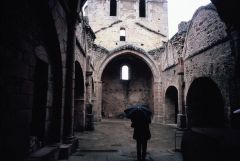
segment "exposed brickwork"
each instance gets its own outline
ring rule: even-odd
[[[220,127],[239,127],[239,117],[232,112],[239,107],[239,79],[239,27],[233,19],[227,21],[226,17],[233,12],[221,12],[225,5],[219,5],[217,10],[212,4],[199,8],[189,22],[182,22],[179,26],[179,31],[170,41],[166,36],[168,31],[167,20],[167,4],[165,0],[148,0],[146,18],[138,18],[138,1],[130,1],[124,0],[118,1],[117,17],[109,17],[109,1],[101,0],[89,0],[88,9],[89,21],[80,11],[75,20],[70,13],[77,13],[72,10],[71,1],[50,0],[37,2],[19,1],[2,3],[1,10],[0,51],[1,55],[0,62],[0,80],[1,132],[0,149],[3,155],[0,157],[13,161],[24,161],[34,152],[52,146],[56,149],[61,148],[60,144],[65,143],[70,146],[66,150],[74,149],[74,130],[79,130],[76,126],[79,122],[81,130],[85,130],[86,120],[86,106],[93,105],[94,120],[100,120],[104,111],[106,117],[117,116],[128,105],[141,101],[149,104],[154,113],[154,121],[160,123],[172,123],[178,113],[178,121],[187,117],[188,121],[195,126],[208,126],[213,127],[217,109],[218,119],[223,121]],[[132,68],[129,84],[120,80],[120,67],[127,62]],[[126,42],[119,42],[119,28],[123,26],[126,30]],[[65,104],[68,97],[74,107],[69,107]],[[174,111],[172,106],[178,101],[178,112]],[[70,139],[63,138],[67,128]],[[66,74],[72,65],[75,65],[67,78]],[[54,160],[58,160],[58,152],[54,150]],[[177,96],[172,94],[170,89],[177,89]],[[218,111],[218,106],[211,111],[211,105],[221,105]],[[73,62],[67,63],[69,56],[73,56]],[[210,98],[214,98],[216,102],[205,102]],[[206,95],[210,97],[202,101],[201,97]],[[209,113],[204,112],[204,107],[208,107]],[[70,26],[76,21],[76,26]],[[76,35],[70,35],[76,30]],[[197,118],[204,118],[197,122]],[[75,107],[72,111],[67,109]],[[209,124],[204,123],[207,119]],[[202,107],[196,110],[198,106]]]

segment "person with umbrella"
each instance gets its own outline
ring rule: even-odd
[[[131,127],[134,128],[133,139],[137,140],[136,141],[137,153],[137,160],[140,161],[145,161],[147,148],[147,142],[151,137],[150,129],[149,128],[149,124],[151,123],[151,119],[152,113],[147,104],[137,104],[132,106],[131,106],[125,110],[124,111],[126,115],[126,117],[131,119],[132,122]]]

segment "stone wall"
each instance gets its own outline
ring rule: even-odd
[[[4,99],[4,105],[1,114],[1,150],[6,157],[10,160],[22,160],[33,150],[30,144],[32,133],[31,123],[33,123],[32,111],[36,97],[36,73],[41,74],[47,77],[43,89],[46,89],[45,111],[44,122],[46,131],[44,140],[42,138],[38,138],[39,145],[34,144],[39,148],[45,145],[56,141],[60,141],[60,128],[61,120],[58,112],[58,108],[61,109],[62,89],[61,56],[56,51],[60,50],[56,33],[53,22],[50,17],[50,14],[47,6],[43,3],[34,4],[30,2],[22,1],[14,5],[6,3],[3,11],[4,21],[1,27],[1,65],[2,63],[0,76],[1,78],[1,87],[6,99]],[[45,69],[39,69],[38,62],[42,63]],[[52,114],[59,119],[53,120],[52,118]],[[40,13],[39,7],[41,8],[41,16]],[[56,136],[54,138],[50,137],[54,135]],[[8,9],[12,7],[12,11]],[[57,78],[59,82],[55,82]],[[59,94],[53,94],[57,92]]]
[[[186,106],[187,102],[186,101],[189,88],[192,82],[198,78],[208,78],[216,83],[221,92],[222,97],[224,101],[224,109],[225,125],[227,126],[230,124],[232,107],[233,98],[232,97],[236,91],[234,88],[234,81],[235,63],[231,45],[225,24],[221,20],[212,4],[199,8],[195,13],[192,19],[188,22],[184,22],[179,25],[179,31],[162,47],[149,51],[148,53],[156,63],[161,71],[160,75],[161,79],[161,91],[160,115],[164,117],[163,122],[168,122],[166,117],[168,114],[167,106],[165,103],[165,97],[166,91],[170,86],[174,86],[180,92],[184,92],[181,99],[181,93],[178,94],[180,102],[183,102],[183,106]],[[184,57],[183,64],[184,68],[183,71],[179,65],[179,58]],[[180,77],[181,69],[184,74],[182,78]]]
[[[201,8],[195,13],[190,25],[187,36],[186,41],[184,48],[184,54],[185,60],[184,65],[184,69],[185,77],[184,75],[185,85],[185,100],[186,98],[189,87],[194,80],[201,77],[205,77],[209,78],[215,82],[220,90],[221,90],[221,94],[224,100],[225,108],[225,114],[226,120],[229,119],[229,114],[231,109],[229,99],[229,95],[231,92],[229,90],[233,80],[232,80],[234,69],[234,63],[230,43],[227,37],[226,27],[223,23],[218,16],[214,6],[210,5],[204,8]]]
[[[88,23],[88,20],[85,16],[84,18],[81,12],[79,16],[82,20],[82,22],[77,25],[76,30],[76,38],[75,59],[75,64],[78,69],[75,68],[75,84],[74,93],[75,93],[74,100],[75,104],[74,108],[75,112],[75,124],[74,126],[76,131],[83,131],[85,130],[87,110],[86,108],[87,104],[93,104],[94,102],[94,97],[93,99],[94,91],[93,72],[95,68],[93,64],[93,42],[95,38],[95,36],[93,32]],[[76,74],[76,69],[80,71]],[[77,76],[78,78],[77,80],[76,78]]]
[[[0,146],[3,157],[13,161],[20,161],[25,160],[33,153],[49,145],[55,145],[56,150],[62,141],[63,127],[63,123],[71,120],[64,120],[64,111],[66,70],[67,72],[66,58],[68,50],[69,32],[69,20],[68,13],[66,8],[68,4],[62,1],[52,0],[48,1],[34,2],[25,1],[17,2],[6,2],[1,9],[1,38],[0,52],[1,50],[0,69],[0,85],[1,123],[1,137]],[[80,46],[87,44],[87,38],[81,36],[87,31],[82,31],[77,35],[82,38]],[[85,57],[76,57],[83,64],[86,62]],[[77,55],[81,52],[83,52],[78,50]]]
[[[130,56],[122,56],[117,58],[108,64],[105,69],[102,76],[103,89],[102,92],[102,108],[103,116],[108,117],[119,117],[119,114],[122,114],[124,110],[129,106],[138,103],[147,103],[153,110],[153,105],[152,80],[153,82],[152,74],[148,66],[138,58],[128,55]],[[129,80],[121,80],[121,67],[126,64],[129,68]]]
[[[131,44],[138,47],[148,50],[156,48],[161,45],[168,40],[167,2],[165,1],[146,1],[146,17],[139,17],[139,12],[138,5],[139,1],[127,1],[123,0],[121,1],[117,1],[117,16],[109,16],[109,1],[95,0],[96,1],[90,0],[92,1],[88,1],[88,12],[89,23],[96,35],[95,43],[106,48],[110,50],[123,45],[127,44]],[[120,28],[125,28],[126,34],[126,41],[120,41]]]
[[[97,117],[101,115],[101,105],[110,101],[107,117],[112,113],[118,113],[126,107],[124,102],[127,95],[129,105],[140,100],[149,103],[153,108],[155,121],[161,123],[169,123],[170,111],[166,102],[166,93],[170,87],[174,87],[178,92],[178,99],[179,107],[180,114],[186,115],[187,97],[193,83],[200,78],[206,78],[216,86],[223,101],[224,111],[224,127],[238,126],[238,119],[233,119],[233,112],[239,105],[239,55],[239,30],[234,29],[229,20],[227,26],[220,18],[214,6],[210,5],[198,9],[189,23],[182,23],[179,27],[179,32],[170,40],[162,45],[162,41],[167,41],[167,13],[167,3],[162,0],[147,1],[147,9],[146,18],[138,18],[138,3],[134,0],[129,1],[123,0],[118,2],[117,17],[109,17],[109,1],[101,0],[90,0],[88,9],[94,11],[91,15],[89,11],[89,22],[96,25],[91,29],[81,14],[78,18],[78,25],[76,29],[76,40],[74,58],[80,65],[82,74],[81,86],[83,91],[83,114],[87,103],[94,103],[94,113]],[[53,0],[33,2],[25,1],[4,2],[1,9],[0,51],[1,55],[0,64],[0,85],[1,127],[0,146],[3,158],[7,158],[12,161],[23,161],[34,152],[49,145],[58,147],[63,141],[64,122],[71,125],[74,119],[71,112],[65,114],[65,109],[71,109],[65,104],[67,96],[66,91],[66,74],[68,67],[66,61],[69,50],[70,31],[68,15],[69,11],[64,1]],[[119,80],[119,72],[112,73],[110,68],[115,69],[123,63],[122,58],[131,60],[136,78],[133,82],[129,82],[129,90],[124,90],[125,84]],[[119,42],[119,27],[125,27],[127,39],[126,44]],[[68,90],[73,93],[75,87],[71,84]],[[97,37],[96,44],[92,44],[95,37],[94,31]],[[77,77],[73,77],[69,80],[70,84]],[[116,60],[120,60],[117,64],[110,65]],[[84,114],[80,118],[84,125]],[[211,118],[215,119],[214,111]],[[70,102],[75,101],[71,97]],[[40,110],[41,116],[39,116],[38,110]],[[36,117],[40,119],[36,122]],[[117,110],[112,108],[116,106]],[[71,129],[70,125],[67,129]]]

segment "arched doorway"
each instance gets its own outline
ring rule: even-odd
[[[83,72],[81,67],[79,63],[77,62],[75,62],[75,81],[74,98],[74,130],[77,131],[83,131],[85,126],[85,116],[84,99],[84,81]]]
[[[149,67],[142,59],[135,55],[129,53],[125,53],[118,56],[111,60],[106,66],[103,72],[101,80],[102,82],[102,118],[116,118],[121,117],[125,108],[130,105],[137,103],[147,103],[153,109],[153,75]],[[128,72],[125,75],[124,72]]]
[[[202,77],[195,80],[194,80],[189,89],[187,96],[187,112],[188,122],[191,128],[192,127],[223,127],[224,125],[224,105],[221,93],[219,89],[215,83],[210,79],[206,77]]]
[[[178,92],[176,87],[172,86],[171,86],[167,88],[165,95],[165,117],[166,117],[165,119],[167,124],[176,124],[177,122],[178,106]]]

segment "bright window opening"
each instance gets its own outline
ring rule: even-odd
[[[126,33],[125,28],[120,28],[120,41],[126,41]]]
[[[121,73],[121,79],[124,80],[129,80],[129,67],[127,65],[123,65],[125,66],[122,66]]]

